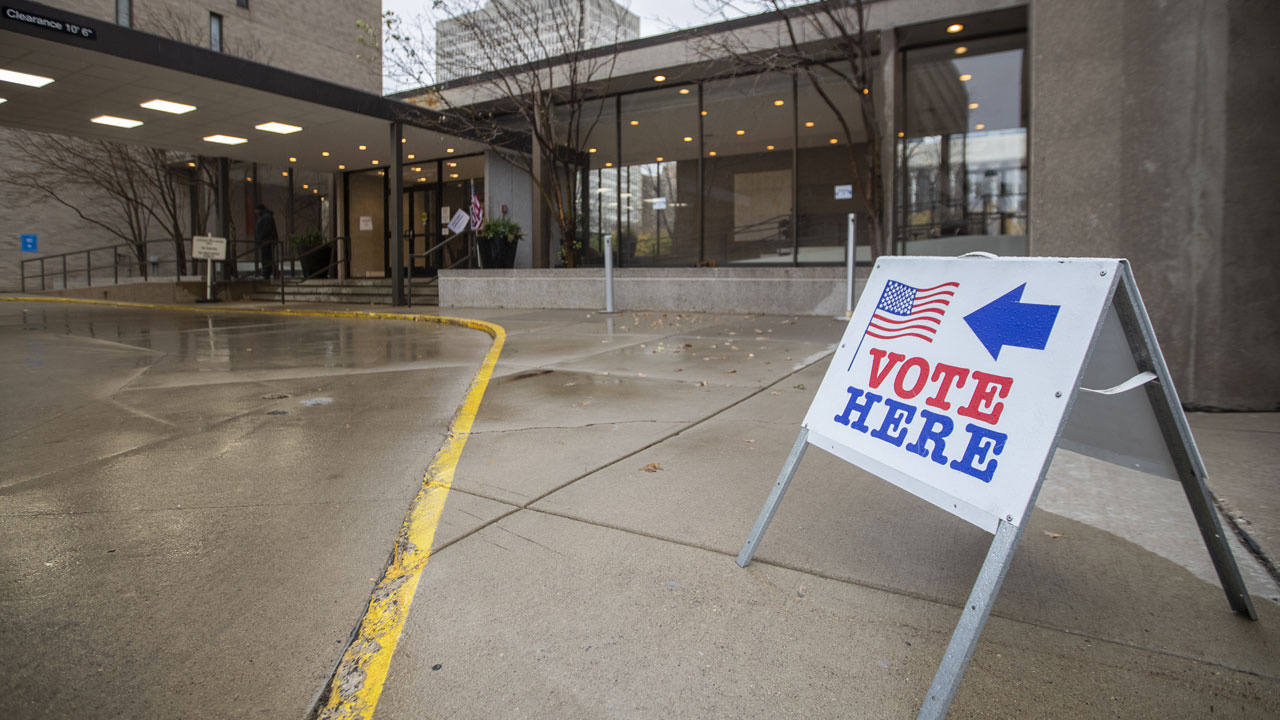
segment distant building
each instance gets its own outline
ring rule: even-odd
[[[489,0],[481,9],[438,22],[436,26],[436,73],[438,82],[479,74],[496,64],[481,56],[480,35],[488,24],[496,32],[505,32],[501,28],[524,27],[535,29],[523,33],[517,38],[521,43],[537,37],[538,48],[512,48],[508,58],[517,62],[521,55],[552,57],[567,52],[578,45],[572,35],[578,24],[576,14],[579,4],[574,0]],[[589,48],[639,38],[640,18],[612,0],[585,0],[580,7],[586,12],[583,24],[584,42],[581,46]]]

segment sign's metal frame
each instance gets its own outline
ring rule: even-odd
[[[1089,347],[1028,504],[1024,516],[1029,518],[1081,388],[1079,384],[1094,352],[1108,306],[1116,309],[1130,352],[1139,372],[1154,377],[1143,385],[1194,516],[1232,610],[1257,621],[1257,615],[1225,537],[1204,481],[1207,475],[1127,260],[1121,260]],[[946,716],[1008,570],[1027,522],[1018,525],[1002,520],[998,524],[990,548],[918,714],[918,720],[942,718]],[[808,428],[802,428],[736,561],[741,568],[749,565],[810,443]]]

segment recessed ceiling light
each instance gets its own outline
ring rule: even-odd
[[[407,142],[407,138],[402,138],[401,143],[402,141],[402,145],[403,144]]]
[[[289,176],[289,172],[287,171],[282,171],[282,177],[287,177]]]
[[[814,127],[815,123],[812,121],[807,121],[803,124],[806,128],[810,128]]]
[[[869,88],[865,88],[865,86],[862,91],[862,94],[866,95],[870,93]]]
[[[455,149],[453,148],[446,148],[446,153],[447,153],[451,154],[455,152]]]
[[[701,115],[704,116],[708,115],[708,111],[704,109],[704,110],[701,111]]]
[[[717,152],[713,150],[711,151],[709,151],[708,155],[713,157],[717,155]]]
[[[290,157],[289,158],[289,162],[293,163],[297,161],[297,158],[292,156]]]
[[[836,138],[831,138],[829,141],[830,144],[836,144],[838,143],[838,139]]]
[[[690,93],[690,92],[689,88],[682,88],[679,90],[679,94],[686,95]]]
[[[664,158],[661,156],[657,156],[656,158],[656,162],[663,162]]]
[[[967,73],[960,75],[958,79],[962,82],[966,82],[972,79],[972,75]]]
[[[414,154],[409,154],[405,157],[410,160],[416,159]]]
[[[683,139],[684,142],[692,142],[693,138],[690,136],[685,136]]]
[[[773,145],[767,145],[766,148],[767,150],[771,151],[775,149],[775,146]]]
[[[155,99],[139,104],[142,108],[174,114],[184,114],[196,110],[196,106],[192,105],[159,99]]]
[[[0,104],[7,102],[7,99],[0,97]]]
[[[745,129],[738,129],[737,131],[736,129],[736,134],[742,136],[740,135],[745,135]]]
[[[121,128],[134,128],[144,124],[140,121],[107,115],[102,115],[91,119],[89,122]]]
[[[314,189],[313,187],[313,194],[318,194],[318,189]]]
[[[203,137],[203,141],[214,143],[230,145],[236,145],[246,143],[247,139],[243,138],[219,134]]]
[[[262,131],[270,132],[278,134],[290,134],[298,132],[303,129],[298,126],[273,121],[257,125],[255,125],[255,129]]]
[[[448,161],[447,166],[452,168],[457,167],[457,163],[455,162],[449,162]]]
[[[363,151],[367,149],[367,146],[365,145],[359,145],[358,148],[358,150]]]
[[[656,82],[663,82],[667,79],[665,75],[658,74],[660,75],[654,75],[653,80]]]
[[[252,177],[246,176],[246,182],[252,182],[253,180],[253,178]]]
[[[196,163],[193,161],[188,161],[187,164],[188,167],[192,167],[192,168],[196,167]]]
[[[785,105],[785,101],[781,99],[778,99],[773,102],[774,106],[780,106],[778,107]]]
[[[309,184],[305,184],[305,183],[302,185],[303,189],[310,189],[309,186]]]
[[[414,167],[410,169],[413,171],[411,172],[419,173],[423,172],[421,167]]]
[[[597,148],[589,148],[588,152],[592,154],[596,153],[597,152]]]
[[[385,176],[385,171],[381,171],[381,170],[377,172],[378,177],[379,176]]]
[[[458,173],[451,173],[449,178],[456,179],[460,176],[459,175]]]
[[[375,159],[371,161],[372,166],[373,165],[378,165],[380,161],[376,159]]]
[[[898,137],[901,138],[905,137],[905,132],[899,131],[897,134]]]
[[[605,165],[606,168],[614,166],[613,165],[613,163],[611,162],[606,162]]]
[[[416,179],[419,182],[426,182],[426,178],[424,177],[420,177]]]
[[[631,120],[629,124],[632,126],[636,126],[640,123],[638,120]]]
[[[953,34],[961,32],[964,28],[963,24],[956,23],[949,25],[946,29],[947,33]]]
[[[965,46],[959,46],[954,49],[954,53],[958,55],[962,55],[966,53],[969,49]]]
[[[345,164],[339,164],[338,167],[339,170],[345,170]]]
[[[985,129],[985,124],[980,123],[975,125],[975,129],[977,130],[981,130]]]
[[[25,86],[39,88],[54,82],[54,79],[46,77],[2,69],[0,69],[0,81],[8,82]]]
[[[328,157],[330,156],[330,152],[328,151],[322,151],[322,157]]]
[[[977,109],[980,107],[979,103],[975,102],[971,102],[967,107],[971,110]]]

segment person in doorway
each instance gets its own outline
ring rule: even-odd
[[[274,250],[278,240],[277,228],[272,211],[260,202],[255,208],[256,220],[254,230],[254,237],[259,253],[262,276],[266,280],[270,280],[275,272]]]

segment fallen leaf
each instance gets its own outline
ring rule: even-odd
[[[1044,531],[1044,534],[1049,537],[1054,539],[1059,538],[1064,536],[1064,533],[1059,533],[1047,531]]]
[[[753,443],[756,442],[752,439],[746,439],[745,442],[748,443]]]
[[[735,368],[734,370],[730,370],[726,371],[726,374],[736,374],[737,372],[737,370]]]
[[[583,401],[579,403],[578,404],[579,407],[584,407],[591,404],[593,402],[589,400],[585,401]]]
[[[705,387],[707,386],[707,382],[705,380],[701,380],[697,383],[699,387]]]
[[[804,384],[799,384],[795,386],[794,385],[794,389],[803,391],[805,388]]]
[[[662,469],[659,464],[655,462],[652,462],[640,468],[643,471],[651,473],[655,473]]]

